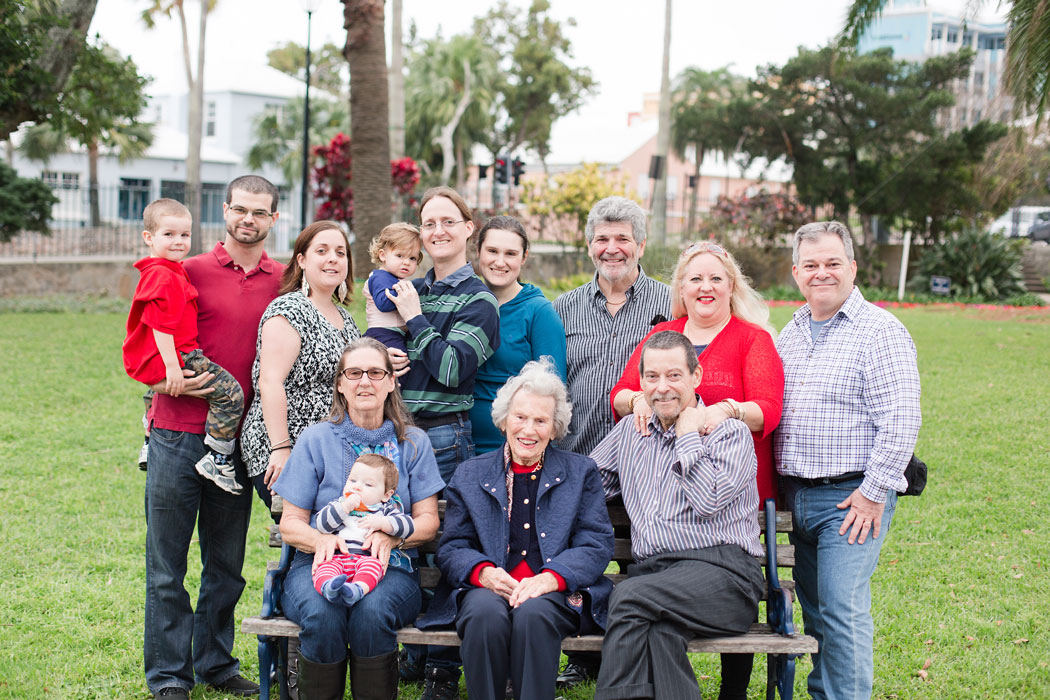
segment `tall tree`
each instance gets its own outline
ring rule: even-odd
[[[394,161],[405,157],[405,92],[403,31],[402,20],[402,0],[392,0],[391,35],[391,62],[389,70],[389,104],[390,112],[389,117],[391,137],[391,156]]]
[[[502,55],[499,66],[504,79],[500,87],[498,105],[498,130],[492,146],[493,154],[501,150],[511,152],[521,147],[530,148],[538,154],[545,168],[552,126],[557,120],[575,111],[597,87],[588,69],[571,67],[572,43],[564,34],[561,24],[549,16],[550,4],[549,0],[533,0],[525,17],[503,0],[486,15],[475,20],[475,32],[487,46],[495,48]],[[565,24],[574,27],[575,21],[570,18]]]
[[[354,183],[354,240],[352,245],[355,273],[360,278],[364,278],[370,270],[368,247],[371,238],[389,223],[391,214],[390,173],[390,153],[388,119],[388,73],[386,61],[383,0],[342,0],[344,5],[344,27],[348,31],[344,53],[350,65],[350,92],[352,179]]]
[[[708,71],[690,66],[677,77],[673,92],[671,140],[673,149],[678,156],[684,159],[688,151],[692,151],[695,177],[697,186],[691,188],[687,228],[686,232],[693,233],[697,231],[698,204],[697,196],[702,163],[707,153],[718,150],[728,157],[738,142],[741,134],[736,122],[730,118],[730,108],[733,100],[744,98],[745,81],[724,68]]]
[[[45,120],[57,106],[56,98],[63,88],[84,45],[87,30],[93,17],[97,0],[67,0],[29,3],[22,0],[0,0],[0,65],[5,66],[0,72],[0,139],[5,139],[24,122]]]
[[[434,170],[439,170],[441,184],[450,184],[454,170],[457,186],[464,182],[470,151],[475,143],[490,145],[495,122],[494,103],[501,76],[498,69],[499,55],[477,37],[470,35],[457,35],[445,40],[439,36],[421,43],[414,49],[410,58],[406,89],[413,97],[406,110],[406,143],[408,150]]]
[[[45,161],[65,148],[66,138],[73,139],[84,147],[88,153],[90,218],[92,226],[100,226],[98,163],[101,147],[110,147],[122,163],[141,156],[152,143],[152,125],[138,122],[138,117],[147,104],[145,88],[150,80],[141,76],[132,58],[123,58],[97,36],[85,46],[59,99],[59,107],[50,120],[30,127],[20,148],[31,159]]]
[[[311,86],[327,92],[333,96],[343,95],[346,91],[346,79],[343,72],[347,65],[342,49],[333,43],[327,41],[320,49],[311,48]],[[305,81],[305,47],[292,40],[267,52],[267,62],[273,68],[301,81]]]
[[[669,153],[671,130],[670,65],[672,0],[665,0],[665,13],[658,121],[658,129],[655,155],[661,159],[662,166],[659,171],[652,194],[651,228],[654,239],[659,245],[666,245],[667,241],[666,219],[667,203],[667,160]]]
[[[1007,57],[1004,78],[1006,91],[1015,98],[1015,104],[1019,109],[1035,112],[1041,121],[1050,104],[1050,2],[1046,0],[1011,0],[1007,18],[1009,26],[1007,37]],[[890,0],[854,0],[848,12],[844,33],[847,40],[855,44],[863,33],[881,14]],[[978,0],[971,5],[985,4],[982,0]]]
[[[846,220],[854,207],[860,213],[865,234],[870,234],[870,215],[892,211],[881,197],[899,174],[900,154],[916,154],[939,130],[934,120],[938,109],[954,104],[951,82],[966,75],[973,53],[968,51],[932,58],[919,65],[894,60],[890,49],[882,49],[861,55],[850,49],[827,47],[818,50],[802,49],[782,67],[770,66],[758,69],[758,77],[749,85],[756,101],[735,110],[732,118],[740,124],[746,135],[741,147],[751,155],[773,160],[784,158],[793,168],[793,178],[800,200],[808,206],[832,205],[836,217]]]
[[[188,124],[187,130],[188,144],[186,168],[185,203],[192,215],[193,233],[191,244],[191,255],[200,254],[202,244],[200,230],[201,208],[201,149],[203,118],[203,87],[207,17],[216,4],[217,0],[199,0],[200,7],[197,37],[196,71],[191,64],[191,49],[184,5],[186,0],[149,0],[150,6],[142,12],[142,18],[148,27],[154,27],[157,15],[162,14],[169,19],[173,10],[177,13],[181,29],[184,65],[189,95]]]
[[[247,154],[247,165],[253,169],[261,169],[264,165],[271,164],[280,168],[286,182],[295,183],[302,178],[302,135],[304,111],[302,98],[296,98],[277,108],[266,109],[256,117],[253,127],[255,142]],[[316,99],[311,96],[310,142],[314,144],[328,143],[338,132],[350,133],[349,106],[345,100]]]

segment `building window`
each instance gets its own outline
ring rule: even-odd
[[[974,71],[974,86],[979,87],[983,86],[984,82],[984,75],[983,71]]]
[[[971,46],[973,42],[973,32],[964,32],[963,35],[962,43],[967,46]]]
[[[225,200],[225,195],[226,185],[219,183],[203,183],[202,188],[201,211],[201,219],[202,223],[219,223],[223,222],[223,204]]]
[[[216,104],[213,100],[206,103],[205,135],[205,136],[210,137],[215,136],[216,130]]]
[[[121,220],[132,221],[141,219],[143,211],[150,201],[151,179],[120,178],[118,197],[118,215]]]
[[[943,27],[936,25],[931,28],[931,40],[941,40],[943,36]]]
[[[975,109],[972,116],[973,124],[975,124],[981,120],[982,114],[982,109]]]
[[[947,31],[947,42],[953,44],[958,42],[958,30],[955,28],[949,28]]]
[[[79,189],[79,173],[60,172],[50,171],[43,171],[40,178],[53,190],[74,190]]]
[[[185,182],[181,181],[176,181],[162,180],[160,186],[160,197],[173,199],[181,203],[185,204]]]

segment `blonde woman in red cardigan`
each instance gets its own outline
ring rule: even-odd
[[[784,386],[783,367],[773,341],[775,332],[769,321],[769,310],[760,296],[751,286],[730,254],[714,242],[701,242],[690,246],[680,256],[674,272],[671,294],[673,320],[655,325],[649,334],[671,329],[685,334],[695,346],[703,373],[696,390],[705,406],[714,406],[716,410],[708,411],[707,432],[722,421],[731,418],[742,420],[752,432],[758,464],[757,483],[761,503],[777,496],[777,479],[773,456],[773,432],[780,420]],[[640,390],[639,360],[647,336],[638,344],[611,395],[612,405],[617,418],[633,414],[638,431],[645,432],[652,412]],[[722,659],[722,687],[719,699],[745,698],[753,660],[753,655],[724,655]]]

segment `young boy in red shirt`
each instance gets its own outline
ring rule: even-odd
[[[197,327],[197,292],[180,262],[190,250],[192,217],[187,207],[172,199],[157,199],[144,209],[143,237],[151,255],[134,263],[141,275],[133,297],[123,349],[124,366],[129,376],[149,386],[163,381],[168,395],[177,396],[183,392],[185,383],[184,368],[200,373],[208,372],[215,376],[203,386],[215,388],[206,398],[209,404],[204,441],[209,450],[195,465],[197,472],[229,493],[239,494],[243,487],[237,481],[230,456],[234,450],[237,429],[243,412],[244,398],[240,384],[227,371],[207,358],[199,347]],[[148,445],[148,433],[144,451]]]

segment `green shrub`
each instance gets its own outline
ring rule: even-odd
[[[971,229],[957,234],[953,237],[925,250],[919,260],[919,274],[914,277],[910,286],[917,291],[929,290],[930,276],[945,276],[951,279],[950,297],[968,297],[985,302],[1000,302],[1012,296],[1024,293],[1022,269],[1022,257],[1027,241],[1023,239],[1010,239],[998,234],[989,234]]]

